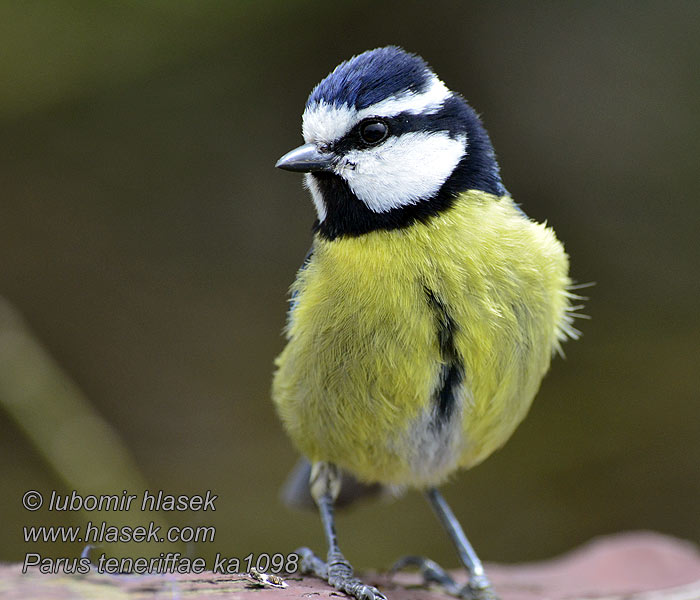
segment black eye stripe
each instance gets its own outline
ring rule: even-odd
[[[466,133],[467,129],[463,120],[459,118],[459,113],[458,109],[462,103],[457,97],[453,96],[445,101],[442,107],[437,112],[426,114],[405,112],[389,117],[370,117],[357,124],[344,136],[334,144],[334,150],[341,155],[351,150],[372,147],[363,141],[360,132],[360,127],[369,122],[383,121],[388,127],[388,137],[399,136],[406,133],[419,131],[426,132],[433,132],[444,131],[453,138]]]
[[[401,135],[405,133],[418,131],[431,132],[445,131],[453,138],[466,132],[465,123],[460,119],[457,111],[461,103],[459,99],[453,96],[445,101],[438,111],[431,113],[413,113],[405,112],[386,119],[392,135]]]

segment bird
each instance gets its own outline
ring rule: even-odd
[[[361,600],[383,600],[385,596],[378,588],[362,583],[340,549],[334,517],[336,506],[380,489],[398,493],[412,488],[423,492],[445,528],[469,574],[468,582],[461,586],[429,558],[407,557],[399,566],[419,566],[425,580],[439,583],[456,596],[482,600],[498,598],[487,573],[439,488],[454,472],[476,466],[503,445],[526,415],[552,359],[566,338],[577,338],[568,255],[550,227],[529,218],[504,187],[491,140],[479,116],[460,94],[449,89],[424,59],[395,45],[362,52],[343,62],[313,88],[301,117],[304,144],[279,158],[276,168],[302,173],[316,211],[311,247],[292,285],[285,334],[287,343],[275,362],[271,397],[287,434],[304,458],[287,486],[286,498],[292,505],[310,497],[319,511],[328,547],[325,562],[305,546],[298,550],[302,572],[320,577],[340,591]]]

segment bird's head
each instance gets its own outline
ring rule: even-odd
[[[505,193],[490,140],[477,115],[461,96],[449,90],[422,58],[393,45],[365,52],[342,63],[315,87],[309,97],[303,116],[303,135],[306,143],[280,158],[276,166],[286,170],[304,172],[318,215],[317,229],[320,235],[331,239],[346,235],[359,235],[378,229],[395,229],[409,225],[417,220],[426,220],[449,207],[460,192],[475,189],[498,195]]]

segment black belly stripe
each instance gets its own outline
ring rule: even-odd
[[[429,304],[435,316],[438,342],[441,358],[443,362],[440,379],[441,383],[434,393],[434,401],[436,405],[436,415],[435,424],[436,428],[441,428],[451,417],[456,404],[456,399],[455,395],[458,387],[464,379],[464,366],[455,346],[454,337],[457,327],[445,305],[432,290],[424,286],[424,290]]]

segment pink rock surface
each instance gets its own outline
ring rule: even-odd
[[[505,600],[514,600],[604,597],[624,597],[649,591],[676,588],[690,584],[700,584],[700,555],[697,547],[688,542],[650,532],[634,532],[596,539],[560,557],[543,562],[510,566],[492,565],[491,573],[495,584]],[[700,598],[700,585],[696,589],[696,598]]]
[[[651,532],[638,532],[598,538],[567,554],[547,561],[516,565],[486,565],[498,592],[503,600],[700,600],[700,553],[694,544]],[[84,576],[21,574],[20,564],[0,564],[0,598],[9,600],[58,599],[72,599],[76,598],[108,600],[199,599],[218,597],[241,600],[244,595],[256,594],[256,600],[325,599],[338,600],[344,596],[317,579],[297,576],[287,577],[287,589],[262,587],[244,574],[224,576],[207,572],[199,575],[119,576],[91,574]],[[364,581],[380,586],[390,600],[444,600],[449,597],[438,589],[422,588],[417,574],[402,573],[391,579],[383,574],[365,575]],[[455,572],[455,578],[464,580],[464,573]]]

